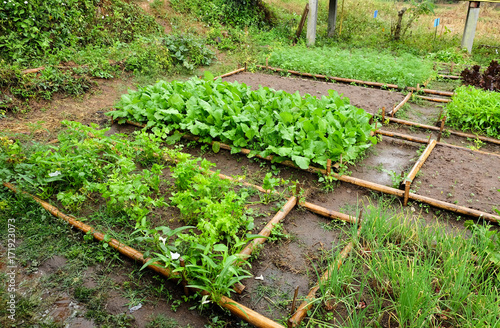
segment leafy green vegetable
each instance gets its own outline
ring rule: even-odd
[[[500,138],[500,93],[478,89],[472,86],[462,86],[457,88],[451,102],[447,106],[448,120],[448,124],[454,128],[458,128],[464,131],[471,131],[477,133],[485,134],[491,137]]]
[[[325,167],[328,159],[336,161],[342,156],[346,162],[353,161],[377,140],[369,134],[373,129],[369,122],[370,115],[363,110],[350,105],[348,98],[341,98],[336,91],[330,91],[330,96],[319,99],[310,95],[301,96],[298,92],[293,94],[262,87],[255,91],[243,84],[194,78],[184,82],[174,81],[170,83],[162,81],[122,96],[116,111],[107,113],[121,123],[127,120],[146,123],[148,127],[166,127],[166,132],[181,130],[200,136],[203,141],[219,140],[232,145],[235,150],[243,147],[252,149],[251,157],[257,154],[263,156],[276,155],[275,160],[289,158],[299,167],[305,169],[312,163]]]
[[[309,48],[297,46],[297,47],[275,50],[270,57],[268,63],[286,69],[338,77],[358,79],[376,82],[395,84],[401,87],[408,86],[415,86],[426,81],[437,74],[433,71],[433,62],[428,59],[424,59],[408,54],[404,54],[398,57],[393,56],[390,52],[364,48],[348,50],[333,47]]]

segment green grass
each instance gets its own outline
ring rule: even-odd
[[[433,69],[433,62],[408,54],[403,54],[397,57],[388,52],[371,49],[360,49],[346,50],[336,47],[323,47],[309,48],[297,46],[298,47],[278,49],[271,53],[268,63],[272,66],[276,66],[286,69],[325,75],[391,84],[396,84],[401,87],[408,86],[415,86],[428,80],[436,75]]]
[[[352,234],[355,245],[350,256],[339,269],[334,265],[329,279],[321,285],[321,297],[314,308],[311,323],[330,322],[322,327],[333,327],[334,322],[343,322],[344,327],[386,326],[390,320],[390,326],[411,327],[437,327],[445,325],[456,327],[497,327],[500,323],[500,312],[497,301],[500,294],[500,282],[498,261],[491,257],[491,243],[498,239],[495,232],[483,226],[473,226],[471,235],[467,235],[466,231],[447,232],[445,227],[421,225],[403,214],[396,214],[386,208],[369,206],[365,209],[360,238],[356,237],[354,226]],[[332,251],[330,263],[335,265],[340,248]],[[500,249],[497,244],[493,250],[496,256],[500,256]]]
[[[485,135],[496,138],[500,138],[500,93],[496,92],[486,91],[470,86],[461,86],[455,90],[455,94],[452,99],[452,102],[448,104],[446,108],[448,117],[447,124],[451,126],[462,130]]]

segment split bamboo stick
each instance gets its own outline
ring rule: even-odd
[[[352,241],[346,245],[339,255],[338,261],[332,263],[330,267],[325,271],[315,286],[311,288],[306,298],[301,304],[295,313],[288,321],[288,328],[296,327],[300,324],[306,315],[308,310],[312,307],[313,303],[316,298],[316,294],[320,287],[320,284],[328,280],[330,276],[332,271],[336,269],[338,270],[342,264],[344,259],[346,259],[355,244]],[[358,237],[359,237],[361,229],[361,225],[359,225],[357,233]]]
[[[434,102],[448,103],[451,102],[451,99],[439,98],[437,98],[429,97],[425,96],[418,95],[416,96],[422,99]]]
[[[445,129],[443,131],[451,134],[463,137],[468,138],[478,139],[482,141],[498,144],[500,145],[500,139],[497,139],[478,135],[457,131]],[[385,119],[387,119],[391,122],[400,124],[405,125],[412,126],[424,129],[439,131],[440,127],[413,122],[400,119],[396,118],[389,117]]]
[[[357,220],[356,218],[336,211],[330,210],[321,206],[313,204],[309,202],[300,202],[299,205],[306,208],[312,212],[328,218],[336,219],[350,223],[354,224],[358,221]]]
[[[254,239],[238,254],[242,255],[242,259],[248,259],[252,253],[259,245],[264,243],[270,235],[271,232],[274,226],[286,217],[287,214],[294,208],[297,203],[297,197],[293,196],[288,199],[288,201],[271,220],[267,224],[261,231],[259,234],[264,237]]]
[[[244,67],[224,74],[216,77],[214,77],[214,81],[220,78],[222,78],[227,77],[244,71],[247,69]]]
[[[213,299],[214,302],[227,309],[233,314],[254,325],[260,328],[283,328],[285,327],[225,296],[221,296],[219,300]],[[85,233],[91,232],[96,239],[100,241],[104,241],[104,234],[97,232],[94,228],[83,223],[63,213],[53,206],[35,196],[21,190],[21,193],[33,199],[54,216],[62,219],[81,231]],[[144,258],[142,253],[132,248],[127,246],[115,239],[111,239],[108,244],[117,250],[122,254],[134,260],[145,264],[150,258]],[[180,275],[172,273],[169,269],[158,266],[160,264],[155,262],[147,266],[148,268],[168,278],[176,280],[181,279]],[[5,182],[2,184],[11,190],[15,193],[19,193],[19,190],[12,184]],[[190,290],[197,290],[191,287]],[[207,293],[202,291],[202,295]]]
[[[395,113],[404,106],[411,97],[413,93],[413,91],[409,93],[408,93],[402,101],[402,102],[395,107],[393,109],[390,113],[390,116],[393,117],[394,117]]]

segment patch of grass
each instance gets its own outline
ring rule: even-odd
[[[321,285],[321,296],[312,313],[312,322],[326,320],[332,323],[343,320],[351,326],[384,326],[389,324],[407,327],[438,326],[442,325],[461,326],[495,326],[500,321],[500,315],[496,301],[500,295],[498,283],[499,266],[492,261],[491,232],[480,227],[474,229],[471,237],[465,238],[466,231],[449,233],[442,226],[427,227],[402,214],[398,214],[386,208],[369,205],[365,210],[360,238],[356,237],[355,226],[351,234],[355,249],[338,269],[336,265],[340,246],[333,250],[329,261],[331,269],[329,279]]]

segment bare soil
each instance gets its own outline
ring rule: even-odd
[[[493,207],[500,208],[500,192],[496,191],[500,188],[500,157],[487,155],[467,150],[456,149],[437,145],[421,169],[421,174],[415,181],[419,186],[417,193],[437,199],[448,202],[494,214]]]
[[[301,95],[308,94],[319,97],[329,95],[329,90],[335,90],[341,95],[350,99],[350,103],[355,106],[364,109],[371,114],[376,113],[384,106],[388,111],[401,102],[405,98],[402,93],[395,91],[389,91],[373,88],[369,88],[338,83],[334,83],[293,77],[285,77],[274,74],[252,73],[244,72],[224,78],[225,81],[244,83],[257,89],[259,86],[268,87],[277,90],[283,90],[290,93],[294,93],[298,90]]]

